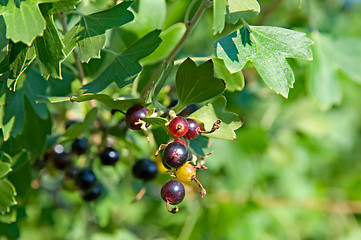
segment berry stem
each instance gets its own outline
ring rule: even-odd
[[[206,191],[202,185],[199,181],[194,175],[192,178],[192,180],[194,180],[196,182],[201,190],[200,192],[201,196],[202,199],[206,194]]]
[[[170,210],[169,201],[166,202],[166,207],[168,211],[169,212],[174,214],[178,212],[179,211],[178,207],[175,207],[171,209]]]
[[[202,0],[202,2],[194,15],[190,21],[185,22],[186,27],[186,31],[184,33],[182,37],[165,60],[165,61],[169,63],[173,61],[176,55],[180,50],[191,33],[197,23],[207,8],[210,6],[211,2],[208,0]],[[156,71],[147,83],[141,94],[141,97],[144,97],[151,88],[153,84],[153,86],[154,86],[153,82],[159,80],[156,78],[160,76],[160,71],[162,67],[163,64],[160,64],[157,69]],[[190,4],[188,9],[193,7],[195,1],[194,1]],[[191,10],[187,10],[188,13]]]
[[[132,202],[133,203],[137,202],[138,201],[143,197],[146,192],[146,187],[144,182],[143,185],[139,192],[137,194],[135,198]]]

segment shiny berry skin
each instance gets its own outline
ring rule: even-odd
[[[167,181],[162,187],[161,192],[161,196],[164,201],[169,202],[169,204],[176,205],[182,202],[185,196],[185,189],[182,183],[177,180],[172,179],[172,180]]]
[[[139,159],[133,166],[133,175],[137,178],[141,179],[144,181],[148,181],[152,180],[156,178],[158,173],[158,168],[155,162],[148,159]]]
[[[170,122],[168,126],[168,130],[170,134],[176,137],[182,137],[188,130],[188,123],[186,119],[182,117],[178,116],[179,117],[176,117]]]
[[[178,142],[183,144],[183,145],[187,147],[187,145],[184,140],[183,140],[180,138],[176,138],[175,137],[174,142]]]
[[[84,191],[86,191],[90,189],[95,185],[97,181],[96,177],[94,173],[91,169],[87,168],[84,168],[79,171],[76,177],[76,184],[78,188]]]
[[[187,160],[188,153],[187,149],[182,143],[178,142],[170,142],[166,147],[163,154],[164,163],[168,166],[173,168],[177,168],[183,165],[184,165]]]
[[[70,156],[65,151],[64,146],[60,144],[56,144],[53,148],[51,155],[51,159],[53,159],[54,165],[57,169],[62,170],[63,170],[71,166],[72,164],[72,160]]]
[[[177,178],[180,182],[185,183],[191,182],[196,175],[196,170],[193,165],[192,165],[189,163],[184,164],[184,165],[177,169],[175,173]]]
[[[78,155],[84,154],[87,150],[88,146],[88,143],[86,139],[84,138],[79,138],[75,140],[74,140],[71,147],[72,147],[72,152]]]
[[[183,137],[187,139],[194,139],[198,137],[199,135],[200,125],[198,121],[190,118],[187,118],[188,126],[188,130],[184,136]]]
[[[148,109],[140,105],[134,105],[128,109],[125,115],[125,121],[128,128],[135,130],[140,130],[142,124],[138,124],[140,120],[145,118],[147,113],[148,113]]]
[[[82,194],[82,198],[86,201],[93,201],[100,197],[102,193],[102,189],[101,185],[98,184],[93,187],[93,188],[86,192]]]
[[[118,160],[119,160],[120,156],[120,155],[119,151],[111,147],[107,147],[101,152],[100,157],[100,159],[103,165],[115,165]]]

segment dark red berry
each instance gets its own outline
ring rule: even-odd
[[[164,201],[169,202],[169,204],[176,205],[182,202],[185,196],[185,189],[182,183],[177,180],[175,180],[174,179],[166,182],[162,187],[161,192],[161,196]]]
[[[128,128],[135,130],[140,130],[142,124],[138,121],[145,118],[148,111],[148,109],[140,105],[135,105],[130,108],[127,111],[125,115],[125,121]]]
[[[65,151],[64,146],[60,144],[56,144],[53,148],[50,159],[51,158],[53,160],[54,164],[55,167],[60,170],[63,170],[71,166],[72,164],[72,160],[70,156]]]
[[[72,144],[72,152],[78,155],[84,154],[87,150],[88,146],[88,143],[86,139],[84,138],[79,138],[75,140],[74,140]]]
[[[144,181],[148,181],[152,180],[156,178],[158,173],[158,168],[155,162],[148,159],[139,159],[134,165],[132,171],[133,169],[133,175],[137,178],[141,179]]]
[[[200,125],[198,121],[187,117],[188,127],[189,125],[187,133],[183,136],[183,137],[187,139],[194,139],[198,137],[199,135]]]
[[[120,156],[120,155],[119,151],[111,147],[107,147],[101,152],[100,157],[101,161],[103,165],[113,165],[119,160]]]
[[[180,137],[184,135],[188,130],[188,123],[186,119],[182,117],[178,116],[179,117],[176,117],[169,123],[168,128],[170,134],[176,137]]]
[[[76,180],[76,184],[78,188],[84,191],[86,191],[90,189],[95,185],[97,181],[96,177],[94,173],[91,169],[87,168],[83,168],[85,169],[81,169],[77,175]]]
[[[166,147],[164,151],[163,156],[165,164],[169,166],[170,167],[177,168],[185,164],[185,163],[187,159],[188,153],[187,149],[182,143],[178,142],[170,142]]]
[[[98,184],[93,187],[93,188],[86,192],[82,194],[82,198],[86,201],[93,201],[100,197],[102,193],[102,189],[101,185]]]

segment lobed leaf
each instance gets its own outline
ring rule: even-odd
[[[4,177],[10,172],[12,171],[11,166],[9,163],[0,161],[0,179]]]
[[[159,38],[160,30],[156,30],[149,33],[137,41],[120,54],[116,55],[112,62],[106,67],[94,81],[82,87],[87,93],[91,92],[96,93],[101,91],[113,82],[115,82],[119,88],[121,88],[133,82],[142,69],[142,67],[139,62],[139,60],[147,56],[151,53],[158,47],[162,40]]]
[[[210,130],[215,122],[218,120],[222,121],[219,129],[212,133],[208,134],[204,134],[205,136],[219,139],[228,140],[232,140],[236,139],[236,135],[234,131],[241,127],[243,124],[243,120],[237,114],[225,111],[227,101],[224,96],[219,96],[211,103],[209,103],[195,112],[188,117],[198,119],[203,122],[206,130]]]
[[[243,71],[234,72],[236,73],[231,74],[225,65],[224,61],[221,59],[217,58],[213,58],[214,68],[215,73],[217,77],[218,77],[225,80],[226,84],[226,89],[231,92],[236,91],[241,91],[244,87],[244,78],[242,72]]]
[[[183,108],[190,104],[202,102],[212,98],[224,92],[225,88],[225,83],[222,79],[214,78],[213,63],[211,59],[197,67],[194,61],[188,57],[180,66],[177,72],[176,77],[176,88],[179,99],[177,104],[174,109],[176,112],[180,112]]]
[[[16,192],[16,191],[14,187],[11,182],[6,179],[0,179],[0,214],[2,214],[6,213],[10,211],[10,207],[16,205],[17,203],[16,198],[15,200]]]
[[[268,86],[285,97],[288,97],[289,88],[292,88],[295,80],[293,72],[285,58],[296,58],[308,60],[312,60],[312,53],[309,47],[312,43],[310,39],[306,37],[304,33],[277,27],[263,26],[251,26],[245,23],[243,27],[235,32],[217,41],[216,46],[216,56],[223,59],[228,69],[233,73],[241,70],[248,61],[252,61],[260,75]]]
[[[84,16],[81,16],[80,21],[70,29],[68,33],[64,37],[64,42],[66,46],[65,52],[68,56],[71,52],[77,45],[79,53],[79,57],[82,62],[88,62],[92,58],[100,58],[100,50],[104,47],[106,38],[105,35],[106,30],[119,27],[133,20],[134,18],[133,14],[127,9],[132,3],[134,1],[125,1],[109,9],[99,12]]]

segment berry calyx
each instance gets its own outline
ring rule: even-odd
[[[188,153],[187,149],[182,143],[178,142],[170,142],[166,147],[163,154],[163,160],[166,165],[164,166],[167,167],[178,168],[185,164],[187,160]]]
[[[101,185],[98,184],[93,187],[93,188],[86,192],[82,194],[82,198],[86,201],[93,201],[97,199],[101,196],[102,192],[102,189]]]
[[[197,120],[189,118],[186,119],[186,120],[188,123],[188,130],[183,137],[187,139],[194,139],[198,137],[199,136],[200,126],[199,122]]]
[[[63,170],[71,166],[72,164],[72,160],[70,156],[69,156],[67,152],[65,152],[64,146],[60,144],[56,144],[53,148],[51,155],[52,156],[50,156],[53,161],[55,167],[60,170]]]
[[[73,141],[72,146],[72,152],[78,155],[84,154],[87,150],[88,146],[88,143],[86,139],[84,138],[77,138],[77,139]]]
[[[191,182],[196,175],[196,170],[193,165],[192,165],[189,163],[185,163],[184,165],[179,168],[175,171],[175,174],[178,180],[183,183],[187,183]]]
[[[186,119],[180,116],[176,117],[170,122],[168,126],[168,130],[170,134],[176,137],[182,137],[188,130],[188,123]]]
[[[111,147],[107,147],[101,152],[100,157],[100,159],[103,165],[115,165],[118,160],[119,160],[120,156],[120,155],[119,151]]]
[[[176,207],[172,209],[169,208],[169,204],[174,205],[176,205],[182,202],[185,196],[185,189],[182,183],[177,180],[172,179],[172,180],[167,181],[162,187],[161,192],[161,196],[163,200],[167,203],[167,207],[168,211],[172,213],[176,213],[179,209]]]
[[[158,174],[158,168],[155,162],[148,159],[141,159],[135,163],[132,170],[133,170],[133,174],[136,178],[141,179],[144,181],[148,181],[152,180],[156,178]]]
[[[97,181],[96,177],[94,173],[91,169],[87,168],[85,168],[80,170],[76,177],[76,183],[77,187],[81,190],[86,191],[90,189],[95,185]]]
[[[145,118],[147,113],[148,113],[148,109],[140,105],[134,105],[128,109],[125,115],[125,121],[128,128],[135,130],[140,130],[142,125],[142,124],[140,121],[140,120]]]

